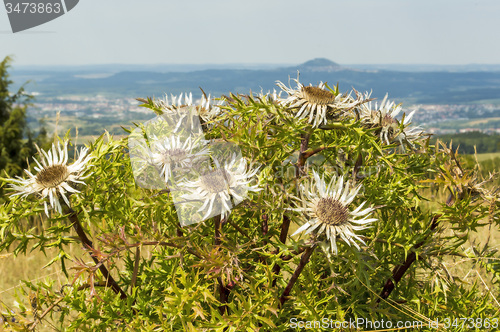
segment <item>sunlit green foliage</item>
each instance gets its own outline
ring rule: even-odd
[[[26,107],[32,97],[24,93],[22,86],[18,91],[14,93],[9,90],[9,86],[13,83],[9,78],[8,70],[11,62],[10,57],[6,57],[0,64],[0,170],[4,170],[10,175],[20,175],[23,168],[27,166],[26,159],[34,153],[34,148],[31,142],[26,143],[23,139],[26,134]]]
[[[8,71],[12,60],[9,56],[0,61],[0,176],[7,174],[9,176],[21,175],[23,168],[28,167],[27,160],[36,152],[34,143],[44,146],[47,140],[45,129],[42,127],[40,135],[35,139],[28,128],[26,120],[26,111],[33,97],[25,92],[24,86],[20,87],[16,93],[10,90],[13,81],[10,80]],[[3,189],[0,185],[0,197],[3,193]]]
[[[486,134],[479,131],[474,131],[472,132],[456,134],[439,135],[438,139],[445,142],[453,142],[453,145],[459,148],[459,152],[464,154],[485,153],[500,152],[500,135],[496,134]]]
[[[65,330],[224,331],[293,331],[292,321],[353,320],[360,318],[377,321],[423,321],[427,331],[430,321],[464,317],[498,319],[499,272],[498,256],[487,240],[473,237],[485,227],[497,227],[500,222],[497,211],[500,204],[497,194],[483,183],[476,170],[464,167],[453,150],[443,144],[430,145],[426,136],[400,147],[398,140],[389,146],[382,143],[378,134],[380,128],[363,126],[352,109],[351,115],[330,120],[326,126],[313,129],[306,119],[296,119],[293,111],[268,95],[229,95],[219,116],[205,125],[207,140],[237,143],[245,158],[261,166],[257,181],[263,191],[250,194],[248,199],[236,206],[220,228],[220,236],[215,238],[215,229],[220,221],[217,217],[186,227],[180,227],[169,190],[147,190],[136,186],[129,159],[126,139],[116,140],[105,134],[88,146],[93,154],[92,174],[70,201],[75,214],[52,215],[41,234],[30,227],[29,218],[44,212],[38,199],[13,197],[0,208],[0,251],[11,249],[17,255],[53,247],[60,251],[51,263],[63,265],[68,277],[66,288],[57,289],[50,282],[28,283],[18,301],[25,306],[13,312],[4,303],[1,313],[3,321],[17,328],[29,328],[50,317]],[[364,186],[352,204],[356,206],[365,201],[375,209],[372,227],[358,233],[366,243],[358,250],[338,240],[339,252],[336,256],[315,245],[324,242],[322,237],[299,235],[291,238],[292,231],[305,222],[304,215],[293,211],[299,185],[311,180],[312,169],[326,176],[339,175]],[[89,257],[70,257],[66,252],[66,244],[80,241],[71,230],[77,220],[93,242],[93,248],[86,248],[111,274],[127,297],[121,296],[107,286],[101,271]],[[487,284],[471,283],[465,274],[473,267],[482,272]],[[463,270],[449,268],[455,260],[463,260]],[[150,98],[144,105],[160,113]],[[299,267],[303,268],[295,283],[289,284]],[[471,330],[456,326],[449,331]],[[310,260],[300,259],[312,251]],[[289,295],[284,293],[288,285],[292,287]]]

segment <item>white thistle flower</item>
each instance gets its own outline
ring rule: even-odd
[[[175,123],[175,127],[173,132],[176,133],[180,129],[182,125],[186,126],[192,131],[200,128],[198,120],[194,121],[194,116],[198,114],[196,108],[193,104],[193,100],[192,93],[184,94],[184,102],[183,99],[183,92],[178,96],[171,95],[171,99],[170,102],[167,95],[165,95],[164,99],[155,100],[154,103],[155,107],[161,109],[163,117],[167,120],[171,120]]]
[[[282,103],[281,93],[284,91],[280,90],[278,93],[275,88],[274,90],[273,88],[272,94],[269,90],[267,93],[263,93],[263,91],[260,92],[258,96],[261,100],[265,100],[267,99],[273,102]]]
[[[154,106],[162,110],[164,116],[170,117],[174,118],[177,124],[174,130],[176,133],[185,118],[189,126],[193,130],[196,126],[197,120],[193,122],[193,117],[199,117],[205,123],[213,120],[222,113],[221,108],[225,100],[220,100],[215,104],[211,104],[212,100],[210,95],[203,94],[198,104],[194,103],[192,93],[184,94],[184,102],[183,99],[183,95],[182,93],[178,96],[171,95],[170,102],[167,95],[164,99],[154,100]]]
[[[364,244],[364,241],[354,232],[368,228],[367,224],[376,221],[376,218],[368,218],[369,214],[375,209],[371,208],[362,209],[366,202],[364,202],[352,211],[349,207],[361,188],[361,184],[352,189],[348,180],[345,184],[343,176],[338,178],[333,177],[327,186],[323,176],[321,179],[317,173],[313,170],[314,184],[311,180],[307,186],[301,185],[302,198],[303,207],[291,209],[291,210],[302,212],[309,220],[298,229],[292,236],[300,233],[304,231],[308,234],[315,230],[318,235],[325,233],[327,238],[330,242],[330,251],[337,254],[337,247],[336,240],[338,236],[349,245],[353,244],[358,250],[360,249],[355,239]]]
[[[288,94],[288,98],[282,101],[283,105],[298,110],[295,116],[301,119],[308,118],[308,122],[312,123],[313,127],[318,127],[327,123],[327,116],[329,109],[339,115],[343,115],[347,111],[352,109],[364,101],[352,98],[350,95],[344,95],[340,94],[336,95],[330,91],[325,89],[325,84],[321,83],[317,86],[305,86],[295,79],[297,85],[297,89],[288,88],[281,82],[277,80],[277,85]]]
[[[58,198],[63,199],[67,206],[71,206],[67,195],[80,192],[71,185],[72,183],[85,184],[82,180],[88,177],[91,173],[86,174],[86,169],[91,165],[87,165],[93,157],[88,154],[88,148],[84,148],[80,150],[78,159],[71,165],[67,165],[68,159],[68,141],[65,141],[63,147],[58,142],[57,146],[53,143],[52,148],[47,151],[40,150],[38,146],[36,147],[40,156],[40,162],[34,159],[37,165],[33,168],[37,171],[36,175],[32,174],[29,170],[23,170],[30,178],[24,179],[18,176],[14,179],[10,179],[12,189],[17,192],[10,196],[20,195],[25,197],[31,194],[38,194],[42,199],[49,198],[50,207],[58,212],[62,215],[62,208]],[[47,202],[45,199],[44,204],[46,216],[49,216]]]
[[[197,108],[198,114],[204,123],[210,122],[218,117],[222,112],[221,106],[225,103],[225,99],[221,99],[215,104],[211,104],[212,100],[209,93],[208,97],[203,93],[200,104]]]
[[[158,108],[167,113],[172,112],[176,112],[180,108],[184,106],[191,106],[193,103],[192,93],[186,94],[181,93],[179,96],[171,95],[170,102],[167,95],[165,95],[164,99],[158,99],[153,101],[154,105]],[[184,94],[184,102],[182,101]]]
[[[237,158],[234,154],[230,161],[221,166],[219,162],[215,160],[216,168],[208,171],[201,175],[196,180],[190,181],[186,180],[177,184],[184,189],[189,192],[181,196],[183,199],[204,202],[197,212],[205,211],[204,220],[212,216],[221,214],[224,219],[229,213],[232,206],[232,201],[237,204],[245,199],[249,191],[256,192],[262,190],[258,185],[249,185],[253,178],[256,174],[259,168],[251,169],[247,169],[247,162],[245,158]]]
[[[394,101],[390,102],[388,100],[388,95],[386,95],[379,106],[376,102],[373,109],[371,102],[363,104],[359,108],[361,122],[369,127],[380,127],[380,131],[379,136],[381,141],[388,144],[396,140],[402,145],[404,139],[412,145],[412,141],[418,138],[422,135],[422,130],[418,127],[410,127],[411,121],[414,114],[415,110],[403,118],[403,130],[401,130],[400,121],[395,118],[401,112],[402,108],[401,104],[395,104]]]
[[[172,175],[172,171],[180,170],[190,170],[197,161],[204,156],[208,156],[208,148],[204,147],[198,151],[195,150],[205,144],[205,140],[192,140],[192,136],[183,141],[182,142],[180,136],[171,136],[160,139],[155,137],[151,138],[151,159],[153,164],[160,169],[160,174],[167,183]]]

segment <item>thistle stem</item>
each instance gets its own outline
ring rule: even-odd
[[[280,302],[280,306],[281,308],[286,300],[287,300],[290,293],[294,285],[298,279],[301,273],[305,266],[309,261],[311,256],[314,251],[316,244],[312,245],[306,249],[301,258],[299,264],[293,274],[281,296],[279,300]]]
[[[106,286],[110,286],[115,293],[120,295],[120,299],[126,299],[127,295],[120,287],[110,274],[108,270],[103,263],[101,265],[99,259],[92,254],[93,249],[93,245],[91,240],[87,236],[79,220],[77,213],[69,207],[69,219],[78,236],[80,240],[87,248],[91,250],[90,254],[95,264],[99,266],[99,269],[106,281]]]
[[[140,260],[141,256],[141,247],[139,246],[137,247],[136,248],[135,259],[134,264],[134,268],[131,283],[131,288],[133,292],[133,289],[136,285],[137,278],[139,267]]]
[[[266,236],[268,232],[269,228],[268,224],[268,220],[269,218],[267,214],[262,214],[261,229],[263,237],[264,236]]]
[[[302,134],[301,138],[301,142],[299,155],[298,160],[296,166],[296,177],[298,178],[303,175],[304,175],[304,168],[307,158],[309,157],[307,152],[310,138],[314,129],[310,128],[307,132]]]
[[[377,304],[383,299],[387,299],[406,272],[410,267],[418,258],[414,250],[409,254],[408,254],[404,263],[395,267],[392,272],[392,277],[386,281],[382,291],[381,290],[380,296],[377,300]],[[437,226],[438,226],[441,215],[440,214],[434,216],[431,220],[430,231],[434,231]],[[425,240],[416,244],[413,248],[415,250],[425,244],[426,240]]]
[[[281,231],[279,240],[284,244],[286,243],[286,239],[288,234],[290,223],[290,218],[287,217],[289,216],[284,215],[283,217],[283,221],[281,227]],[[276,263],[274,267],[273,268],[273,272],[275,276],[275,278],[272,283],[273,287],[276,285],[277,280],[276,278],[278,274],[279,274],[281,269],[280,265]],[[279,251],[279,249],[276,249],[276,255]],[[280,258],[282,258],[282,255],[280,255]]]
[[[392,274],[392,278],[388,279],[385,284],[379,298],[377,299],[377,303],[379,303],[381,299],[386,299],[391,294],[395,287],[399,282],[410,267],[413,262],[417,260],[417,256],[413,250],[407,257],[404,263],[394,268]],[[431,221],[430,230],[431,232],[435,230],[439,224],[439,219],[443,214],[435,214]],[[450,193],[446,201],[446,206],[452,206],[455,201],[455,197],[453,193]],[[426,239],[416,244],[413,248],[415,250],[424,245],[429,235]]]
[[[221,315],[228,312],[228,308],[226,304],[228,301],[230,290],[225,286],[221,277],[218,277],[217,280],[218,284],[219,300],[222,304],[219,308]],[[221,234],[221,222],[222,224],[221,215],[214,217],[214,246],[220,246],[221,242],[220,238]]]
[[[214,217],[214,244],[217,246],[219,246],[221,242],[220,241],[221,220],[221,216],[220,215]]]
[[[308,150],[309,142],[311,136],[315,128],[310,127],[307,132],[302,134],[301,138],[301,142],[299,155],[298,160],[296,164],[296,179],[300,178],[300,176],[304,175],[304,166],[306,161],[308,157],[312,155]],[[281,226],[280,241],[285,245],[288,234],[290,223],[290,219],[284,214],[283,221]],[[277,263],[273,268],[273,273],[277,276],[280,272],[281,268]],[[272,284],[274,286],[276,285],[277,279],[275,278]],[[278,253],[279,249],[275,252]]]

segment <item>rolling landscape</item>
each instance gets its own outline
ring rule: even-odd
[[[415,66],[414,71],[395,70],[401,67],[395,66],[393,70],[372,68],[343,66],[327,59],[318,58],[295,66],[271,67],[270,65],[245,69],[237,68],[211,68],[182,66],[176,71],[174,66],[129,66],[93,66],[52,68],[36,67],[20,68],[13,71],[13,76],[18,84],[28,80],[33,80],[33,85],[29,87],[46,97],[59,97],[69,95],[93,95],[97,93],[109,96],[128,97],[150,95],[177,94],[187,91],[199,92],[200,87],[216,96],[230,92],[243,93],[273,90],[277,79],[284,82],[297,77],[297,72],[300,72],[300,82],[316,84],[321,81],[327,82],[333,85],[338,83],[343,91],[353,87],[359,91],[373,90],[373,97],[382,98],[387,92],[392,97],[416,104],[425,104],[480,103],[485,102],[500,103],[500,67],[491,65],[492,70],[485,71],[483,67],[463,67],[459,72],[457,68],[436,67],[434,71],[422,71],[421,66]],[[412,67],[402,67],[408,70]]]
[[[299,72],[300,83],[313,85],[323,81],[333,85],[338,84],[341,91],[348,92],[353,88],[361,92],[372,91],[372,97],[381,100],[387,93],[390,98],[402,103],[407,112],[417,109],[413,122],[430,132],[439,135],[461,134],[478,131],[488,134],[500,134],[500,65],[447,66],[413,65],[340,65],[328,59],[317,58],[298,65],[168,65],[111,65],[68,67],[14,67],[11,76],[17,88],[24,84],[27,91],[35,96],[34,105],[28,111],[28,120],[33,131],[39,130],[42,124],[49,132],[56,130],[63,132],[77,129],[82,141],[101,134],[105,129],[116,135],[124,135],[123,127],[131,126],[133,122],[147,121],[153,117],[152,113],[140,107],[135,98],[148,96],[158,98],[163,96],[191,92],[195,98],[201,97],[201,88],[208,94],[217,97],[231,92],[244,94],[266,92],[277,89],[275,82],[279,80],[293,86]],[[496,146],[487,152],[500,151]]]

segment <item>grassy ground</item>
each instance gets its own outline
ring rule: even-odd
[[[69,281],[64,274],[59,263],[47,267],[43,267],[48,263],[57,251],[47,250],[47,256],[35,250],[34,252],[15,257],[12,252],[4,253],[0,256],[0,312],[11,311],[18,312],[21,310],[19,302],[26,306],[30,312],[29,299],[37,294],[26,293],[23,290],[23,285],[22,280],[27,280],[36,284],[42,282],[49,284],[55,289],[61,289],[62,286],[71,282],[71,274]],[[67,252],[74,257],[85,257],[82,249],[77,244],[69,245]],[[51,320],[45,320],[37,325],[37,331],[55,331]],[[3,331],[1,324],[0,331]]]
[[[497,153],[489,153],[477,154],[477,158],[479,162],[491,159],[496,159],[494,158],[500,157],[500,152],[495,152]]]
[[[58,291],[64,286],[72,283],[75,272],[70,268],[76,265],[70,261],[66,261],[66,265],[68,272],[70,278],[66,277],[61,267],[61,263],[57,262],[49,266],[45,267],[58,252],[55,250],[46,249],[46,255],[36,250],[29,252],[25,255],[21,254],[16,257],[12,252],[12,250],[0,253],[0,332],[11,331],[3,329],[1,312],[22,312],[22,306],[26,307],[27,317],[33,317],[33,311],[30,305],[30,298],[37,296],[26,288],[22,280],[30,281],[35,284],[43,283]],[[92,260],[89,255],[78,242],[65,247],[65,251],[73,258],[80,259],[87,263],[93,264]],[[59,317],[56,310],[52,317],[46,316],[37,326],[36,331],[42,332],[49,331],[61,331],[55,327],[61,325],[58,321]],[[150,259],[153,253],[152,248],[144,248],[141,251],[141,256],[146,259]],[[116,261],[117,269],[121,271],[125,268],[123,261]],[[41,315],[45,307],[38,310],[38,315]]]

